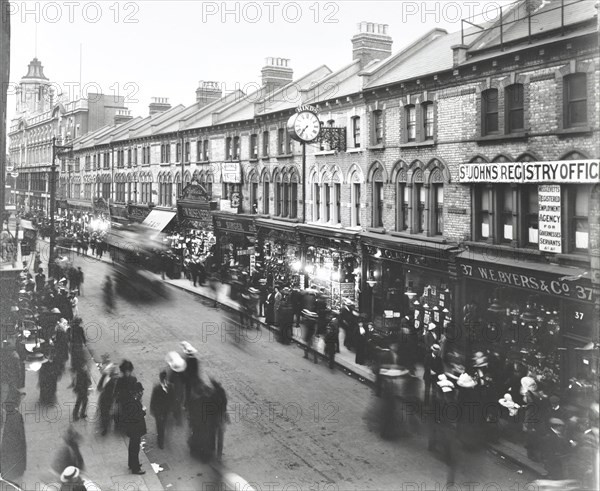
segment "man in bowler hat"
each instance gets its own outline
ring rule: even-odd
[[[123,420],[123,428],[126,434],[129,438],[128,453],[128,466],[132,473],[141,475],[146,473],[141,467],[139,460],[139,454],[142,435],[146,435],[147,431],[145,420],[145,409],[142,404],[141,400],[143,392],[143,387],[141,383],[136,382],[134,388],[134,397],[126,403],[124,407]]]

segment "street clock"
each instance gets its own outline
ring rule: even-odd
[[[319,135],[321,129],[321,125],[315,109],[310,106],[300,106],[297,110],[297,112],[290,117],[287,123],[287,128],[291,138],[302,143],[308,143],[314,141]]]

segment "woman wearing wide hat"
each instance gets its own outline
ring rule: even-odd
[[[459,410],[459,417],[457,423],[458,436],[466,449],[471,450],[475,449],[480,443],[480,432],[479,430],[482,410],[481,403],[478,392],[476,390],[477,384],[473,377],[467,373],[462,373],[456,382],[457,402]]]
[[[182,358],[180,354],[174,351],[172,351],[166,354],[165,360],[168,366],[167,373],[167,381],[172,384],[175,398],[173,412],[177,424],[180,425],[182,421],[182,417],[183,407],[186,402],[186,380],[185,371],[187,367],[186,361]]]

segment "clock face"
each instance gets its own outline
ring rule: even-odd
[[[314,140],[318,135],[320,131],[320,122],[318,118],[314,113],[306,111],[298,113],[294,123],[294,130],[296,134],[302,141],[309,142]]]

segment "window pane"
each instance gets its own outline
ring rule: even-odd
[[[443,204],[443,186],[439,185],[440,186],[436,186],[436,202],[439,204]]]
[[[483,99],[485,106],[485,113],[498,112],[498,93],[497,89],[490,89],[483,92]]]
[[[512,188],[509,186],[503,186],[502,192],[503,198],[503,211],[506,213],[511,213],[513,208],[512,197],[513,193],[512,192]]]
[[[579,193],[575,192],[575,216],[582,217],[586,217],[588,214],[589,206],[588,208],[589,202],[589,197],[587,192],[581,192],[585,189],[581,189]],[[577,189],[574,186],[572,189],[573,190]]]
[[[569,100],[580,99],[587,99],[587,78],[586,74],[582,73],[577,73],[569,76],[565,77],[565,82],[567,83],[569,95]]]
[[[482,189],[481,192],[481,210],[489,211],[490,209],[490,190],[488,189]]]
[[[486,133],[497,131],[498,131],[498,117],[497,113],[493,113],[495,114],[486,114],[485,119],[485,129]]]
[[[587,101],[577,101],[569,103],[569,120],[571,124],[582,123],[587,122]]]

